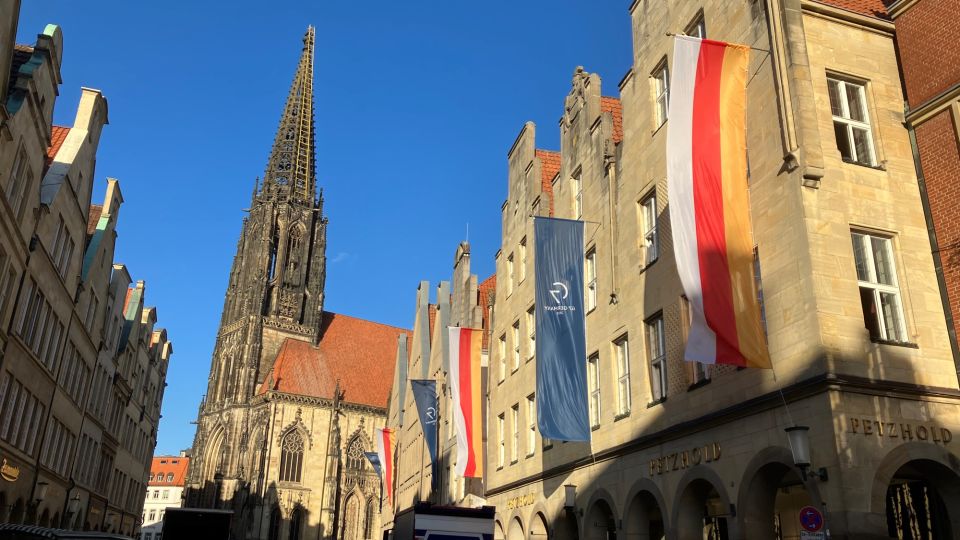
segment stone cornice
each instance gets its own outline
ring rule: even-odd
[[[840,8],[815,0],[801,0],[801,6],[804,12],[814,14],[836,22],[870,30],[888,36],[893,36],[895,28],[893,23],[882,19],[861,14],[848,10]]]
[[[924,401],[947,401],[960,405],[960,389],[933,387],[890,381],[880,381],[861,377],[831,374],[822,374],[795,383],[779,391],[770,392],[731,406],[668,427],[659,431],[642,435],[625,443],[570,461],[535,474],[488,489],[486,493],[488,497],[497,495],[528,484],[556,476],[567,474],[572,471],[598,462],[617,458],[653,447],[781,406],[784,400],[792,402],[831,391],[839,391],[891,398]]]
[[[895,19],[919,2],[919,0],[898,0],[886,8],[891,18]]]
[[[956,83],[951,87],[937,95],[929,99],[924,103],[918,107],[909,111],[906,116],[906,120],[915,127],[920,125],[949,107],[960,99],[960,83]]]
[[[264,394],[257,395],[251,400],[251,404],[269,401],[280,401],[305,405],[329,408],[333,406],[333,400],[329,398],[325,398],[280,392],[276,391],[269,391]],[[341,402],[340,407],[345,410],[369,414],[373,415],[386,416],[387,410],[383,408],[362,404],[346,402]]]

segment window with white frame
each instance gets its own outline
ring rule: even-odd
[[[658,67],[652,74],[655,103],[655,127],[658,128],[664,124],[668,117],[669,91],[669,72],[665,58]]]
[[[502,412],[497,419],[498,445],[498,467],[503,467],[505,462],[505,417]]]
[[[660,401],[667,397],[667,388],[666,359],[662,314],[658,314],[645,322],[647,342],[647,354],[651,371],[651,388],[652,398],[654,402]]]
[[[99,301],[95,293],[91,292],[90,299],[87,308],[87,312],[85,318],[84,325],[87,330],[91,332],[95,329],[93,327],[99,307]]]
[[[586,284],[585,305],[586,311],[588,312],[596,308],[597,304],[597,280],[596,257],[596,251],[592,249],[585,255],[585,286]]]
[[[692,325],[692,313],[690,303],[686,295],[680,296],[681,327],[683,340],[685,349],[690,329]],[[710,374],[708,366],[702,363],[694,361],[687,361],[689,382],[692,385],[704,382],[710,379]]]
[[[21,147],[14,162],[5,191],[6,198],[18,221],[21,216],[26,188],[32,181],[32,173],[29,163],[29,157],[25,148],[21,144]]]
[[[518,461],[520,442],[520,427],[519,404],[514,404],[511,409],[511,419],[513,431],[513,438],[511,452],[511,463],[514,463]]]
[[[852,232],[852,240],[859,287],[865,325],[872,339],[896,342],[907,342],[907,335],[893,253],[892,238],[861,232]]]
[[[513,353],[513,360],[512,371],[515,371],[519,369],[521,360],[520,345],[520,323],[519,320],[514,322],[512,327]]]
[[[835,134],[838,149],[844,161],[870,166],[874,166],[876,162],[873,138],[867,107],[865,85],[837,78],[828,77],[828,89]]]
[[[526,276],[527,248],[527,242],[526,237],[523,237],[520,242],[518,247],[519,257],[519,281],[523,282]]]
[[[580,219],[582,216],[583,204],[582,197],[583,193],[582,188],[582,171],[579,167],[571,178],[571,185],[573,197],[573,205],[572,210],[574,219]]]
[[[640,201],[642,257],[643,266],[649,265],[656,261],[659,255],[659,247],[657,223],[657,204],[656,189]]]
[[[499,381],[502,382],[505,378],[506,374],[507,356],[506,340],[506,336],[504,333],[499,339],[499,345],[498,349],[500,362],[499,375]]]
[[[530,394],[526,399],[528,429],[527,434],[527,456],[531,456],[535,454],[536,440],[536,421],[535,398],[535,394]]]
[[[60,216],[58,225],[50,252],[51,259],[61,277],[65,278],[71,256],[75,247],[75,244],[66,227],[62,216]]]
[[[507,292],[508,294],[512,293],[515,283],[514,253],[511,253],[508,257],[507,261],[508,279],[508,287]]]
[[[617,378],[618,414],[623,415],[629,413],[631,409],[631,392],[630,375],[629,348],[627,335],[622,337],[613,342],[617,366]]]
[[[595,353],[587,359],[587,378],[588,386],[590,425],[595,428],[600,425],[601,403],[600,380],[600,374],[599,355]]]
[[[536,348],[536,336],[535,313],[535,309],[533,306],[528,309],[526,316],[526,322],[528,334],[527,347],[528,359],[532,359],[534,357]]]

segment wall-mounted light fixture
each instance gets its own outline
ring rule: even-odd
[[[565,484],[564,487],[564,508],[572,511],[575,507],[576,499],[576,492],[577,486],[574,484]]]
[[[785,428],[793,457],[794,464],[800,469],[802,478],[805,481],[808,477],[808,470],[812,468],[811,463],[811,452],[808,426],[796,426]],[[810,475],[822,481],[828,481],[828,476],[826,468],[820,467],[819,469],[810,472]]]

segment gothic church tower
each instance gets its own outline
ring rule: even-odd
[[[325,275],[326,219],[322,214],[322,200],[316,189],[313,88],[314,30],[311,26],[303,39],[303,49],[281,118],[262,183],[257,179],[248,216],[244,221],[230,273],[220,325],[212,360],[207,393],[201,406],[191,479],[201,483],[217,477],[218,492],[214,498],[225,499],[230,495],[222,492],[237,480],[242,481],[252,467],[248,460],[249,405],[272,368],[280,346],[287,337],[317,344],[320,336]],[[222,428],[224,439],[218,442],[219,455],[212,456],[204,436],[217,432],[217,426]]]
[[[327,223],[316,187],[313,94],[314,29],[309,28],[262,181],[255,182],[249,213],[243,224],[230,274],[212,361],[207,393],[200,406],[185,495],[187,506],[234,510],[234,539],[266,540],[319,538],[325,540],[369,540],[379,528],[380,483],[363,454],[374,449],[374,429],[384,426],[398,343],[408,331],[323,310]]]

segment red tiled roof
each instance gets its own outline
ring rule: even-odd
[[[190,459],[189,457],[171,456],[155,456],[152,461],[148,484],[151,486],[184,486],[186,473]],[[172,479],[168,480],[170,474],[173,474]]]
[[[103,205],[91,205],[89,209],[87,224],[87,236],[93,235],[95,231],[103,210]]]
[[[385,408],[393,381],[398,336],[403,333],[410,335],[408,330],[324,311],[319,348],[309,342],[288,338],[282,344],[272,369],[259,390],[259,394],[271,390],[287,393],[332,399],[339,379],[345,402]]]
[[[536,149],[535,156],[541,160],[541,176],[542,192],[547,195],[549,202],[549,215],[554,216],[554,205],[552,187],[552,182],[554,178],[560,170],[561,166],[561,156],[559,152]]]
[[[893,0],[816,0],[821,3],[844,9],[868,16],[886,19],[890,18],[885,7],[893,3]]]
[[[60,149],[71,128],[53,125],[51,132],[51,143],[47,150],[47,158],[46,163],[48,167],[53,161],[57,153]]]
[[[601,99],[601,112],[611,112],[613,120],[613,125],[612,136],[614,143],[619,144],[623,138],[623,125],[622,106],[621,102],[618,98],[602,96]]]
[[[482,337],[482,348],[489,351],[490,308],[496,287],[496,276],[495,274],[482,281],[478,288],[478,304],[482,310],[482,327],[484,331]]]
[[[430,343],[432,344],[433,335],[434,331],[434,325],[438,309],[436,304],[428,304],[428,328]]]

